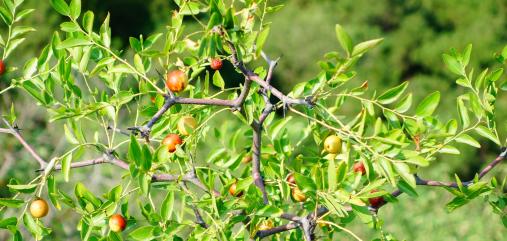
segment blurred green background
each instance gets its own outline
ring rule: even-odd
[[[272,82],[287,93],[296,83],[311,79],[320,71],[317,62],[326,52],[340,50],[334,31],[335,24],[340,23],[349,32],[356,43],[369,39],[382,37],[386,40],[359,62],[357,82],[368,80],[370,89],[379,91],[406,81],[411,81],[410,89],[418,101],[435,90],[441,91],[443,96],[438,115],[445,119],[455,116],[455,97],[464,91],[454,83],[454,76],[445,70],[441,55],[452,47],[462,49],[469,43],[473,44],[471,64],[476,71],[495,64],[494,53],[500,51],[507,42],[507,0],[355,0],[291,0],[284,1],[278,0],[271,3],[286,5],[281,11],[269,17],[273,27],[264,50],[272,57],[282,57]],[[384,232],[392,233],[400,239],[424,241],[429,240],[507,240],[507,232],[500,220],[483,200],[478,199],[450,214],[446,212],[445,205],[451,198],[444,189],[432,189],[421,187],[419,199],[402,196],[399,203],[381,209],[379,216],[385,222]],[[110,12],[113,41],[115,48],[128,48],[128,37],[163,31],[175,6],[169,0],[83,0],[83,8],[96,12],[96,25]],[[25,135],[44,158],[66,150],[65,138],[61,135],[60,125],[47,123],[47,113],[23,92],[16,90],[0,96],[0,113],[7,111],[13,101],[18,111],[18,122]],[[498,150],[483,140],[481,149],[460,148],[462,155],[458,157],[441,156],[430,170],[424,170],[424,177],[450,181],[455,173],[468,180],[489,160],[493,159]],[[38,10],[23,24],[35,27],[39,32],[33,33],[9,61],[9,66],[21,66],[26,59],[39,53],[42,46],[48,42],[50,34],[57,29],[62,20],[46,1],[27,1],[27,6]],[[6,196],[5,182],[13,176],[26,181],[27,175],[34,176],[35,164],[14,138],[0,135],[0,176],[2,187],[0,194]],[[112,167],[103,166],[75,170],[75,181],[87,181],[87,186],[99,193],[119,182],[113,175]],[[78,218],[74,213],[64,211],[50,221],[57,234],[53,240],[76,240],[78,235],[74,228],[59,224],[68,218]],[[366,241],[379,235],[357,221],[349,228]],[[507,111],[500,111],[498,121],[501,136],[505,137],[507,126]],[[507,173],[505,166],[501,166],[493,173],[502,179]],[[0,78],[0,90],[8,85],[8,75]],[[507,101],[504,94],[497,102],[500,110]],[[352,240],[350,236],[338,234],[335,240]],[[214,148],[211,144],[202,149],[207,150]],[[0,233],[0,240],[6,240],[5,235]],[[215,124],[221,123],[219,119],[215,119]],[[0,30],[5,31],[3,24]]]

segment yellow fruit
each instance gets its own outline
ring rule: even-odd
[[[191,116],[185,116],[179,119],[177,126],[179,131],[182,135],[187,136],[191,134],[195,129],[197,126],[197,121]]]
[[[305,202],[307,198],[305,194],[297,187],[293,187],[292,190],[292,195],[293,199],[297,202]]]
[[[30,214],[35,218],[41,218],[47,215],[49,210],[49,208],[47,202],[43,199],[39,199],[41,198],[34,200],[30,205]]]
[[[271,220],[264,220],[266,221],[262,221],[258,228],[259,231],[264,230],[268,230],[273,228],[274,226],[273,221]]]
[[[328,152],[333,154],[337,154],[341,152],[342,145],[342,141],[341,140],[338,136],[335,135],[331,135],[327,137],[324,142],[324,149]]]

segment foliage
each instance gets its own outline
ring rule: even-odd
[[[161,33],[129,38],[129,50],[113,49],[109,14],[97,26],[94,12],[81,10],[81,0],[51,0],[51,6],[65,18],[37,56],[30,59],[18,70],[11,68],[7,74],[11,79],[9,87],[0,90],[2,94],[14,89],[24,90],[49,116],[49,120],[60,127],[70,147],[50,158],[43,158],[32,148],[38,143],[27,143],[15,121],[22,110],[11,108],[0,131],[17,138],[40,165],[39,175],[33,179],[12,179],[7,187],[16,195],[0,200],[2,212],[0,227],[11,231],[14,240],[23,240],[21,229],[25,229],[37,240],[51,236],[52,228],[27,213],[28,202],[45,196],[57,210],[71,209],[81,217],[77,227],[81,240],[242,240],[268,237],[274,240],[313,240],[316,235],[327,237],[346,235],[360,239],[345,227],[356,218],[378,231],[383,240],[396,240],[384,231],[376,211],[393,202],[403,193],[415,197],[419,196],[418,186],[442,187],[455,197],[445,207],[452,211],[482,196],[505,221],[505,182],[483,177],[505,158],[507,151],[503,150],[472,180],[461,180],[457,174],[454,183],[425,179],[417,174],[436,162],[438,155],[460,155],[459,143],[479,149],[478,138],[485,138],[498,147],[506,144],[499,134],[496,111],[497,97],[506,84],[501,82],[502,68],[474,70],[469,67],[472,45],[443,54],[442,59],[463,92],[456,98],[455,118],[444,121],[434,114],[443,98],[453,98],[434,90],[418,103],[409,91],[409,82],[403,82],[385,91],[369,91],[369,81],[358,81],[355,65],[371,49],[382,44],[383,38],[359,41],[351,37],[344,26],[336,25],[333,30],[341,50],[328,52],[319,63],[319,73],[308,81],[299,83],[286,95],[269,84],[278,63],[263,52],[272,26],[265,17],[280,10],[281,6],[272,6],[263,0],[227,1],[223,0],[193,1],[174,0],[179,9],[173,13],[170,25]],[[8,34],[0,40],[4,60],[8,60],[31,28],[18,26],[17,22],[34,10],[21,10],[23,0],[5,0],[0,15],[8,28]],[[93,186],[73,180],[73,170],[87,166],[107,164],[126,172],[114,176],[122,182],[102,194],[94,192]],[[160,143],[166,135],[176,132],[179,119],[192,115],[200,124],[173,153]],[[229,83],[236,80],[224,78],[219,71],[210,71],[210,58],[220,58],[231,63],[244,78],[239,87],[228,88]],[[183,92],[173,93],[164,89],[164,74],[176,69],[184,71],[189,78],[189,85]],[[109,216],[119,212],[128,219],[125,234],[111,232],[106,224]],[[323,140],[331,134],[339,136],[343,142],[340,154],[322,152]],[[300,204],[291,199],[291,188],[285,180],[289,173],[294,173],[296,185],[308,199]],[[242,122],[238,128],[212,126],[212,119],[223,114]],[[212,134],[223,146],[202,154],[202,147]],[[299,117],[305,120],[296,136],[289,136],[289,130]],[[358,111],[345,116],[341,112],[345,105],[357,107]],[[367,174],[353,172],[352,165],[362,162]],[[232,184],[243,195],[236,197],[226,194]],[[199,25],[199,30],[186,30],[186,19]],[[265,221],[273,222],[277,228],[260,229]],[[503,51],[495,57],[500,63],[506,59],[507,51]],[[288,114],[285,118],[275,119],[276,109]],[[380,204],[373,204],[371,198],[382,197]],[[18,216],[8,214],[10,209],[19,209]],[[73,192],[63,188],[68,183],[73,185]],[[242,161],[251,155],[252,161]]]

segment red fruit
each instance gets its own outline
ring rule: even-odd
[[[358,173],[362,173],[360,174],[362,175],[366,174],[366,172],[364,164],[362,162],[358,162],[353,165],[353,168],[354,172]]]
[[[243,192],[241,191],[238,192],[237,190],[237,186],[236,183],[233,183],[229,188],[229,190],[228,190],[231,196],[237,197],[241,197],[243,194]]]
[[[385,199],[381,196],[377,197],[369,198],[368,200],[370,204],[373,208],[376,208],[384,204],[385,203]],[[379,192],[376,190],[374,190],[369,193],[372,193]]]
[[[292,173],[288,175],[286,179],[286,180],[289,185],[290,186],[294,186],[296,185],[296,181],[293,173]]]
[[[222,60],[218,58],[214,58],[216,59],[212,59],[210,63],[210,67],[214,70],[220,70],[222,68],[223,64]]]
[[[122,215],[118,214],[114,214],[110,217],[109,222],[109,226],[112,232],[120,232],[126,229],[126,221]]]
[[[167,88],[173,92],[178,92],[183,91],[186,87],[188,83],[188,79],[186,75],[183,71],[179,70],[175,70],[170,72],[169,72],[166,77],[166,81],[165,83]]]
[[[0,60],[0,75],[3,75],[5,72],[5,64],[3,60]]]
[[[177,146],[182,144],[183,142],[179,135],[175,134],[169,134],[163,139],[162,144],[162,145],[167,146],[169,152],[171,152],[171,153],[175,151]]]

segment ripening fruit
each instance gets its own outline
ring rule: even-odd
[[[232,184],[229,188],[229,190],[228,190],[230,195],[236,197],[241,197],[243,194],[243,192],[241,191],[238,192],[236,182]]]
[[[273,228],[274,226],[274,225],[272,220],[265,220],[261,222],[258,228],[259,231],[264,230],[268,230]]]
[[[49,208],[47,202],[43,199],[39,198],[35,200],[30,204],[30,214],[35,218],[40,218],[44,217],[48,214]]]
[[[120,232],[126,229],[126,221],[124,217],[122,215],[118,214],[113,214],[109,219],[109,226],[111,231],[116,232]]]
[[[169,152],[172,152],[176,151],[177,146],[182,144],[183,142],[179,135],[175,134],[169,134],[163,139],[162,144],[162,145],[167,146]]]
[[[385,203],[384,197],[380,196],[378,197],[369,198],[368,200],[370,204],[373,208],[376,208]],[[374,190],[369,193],[372,193],[379,192],[376,190]]]
[[[3,75],[5,72],[5,65],[4,61],[0,59],[0,75]]]
[[[210,67],[214,70],[220,70],[222,68],[223,64],[222,60],[219,58],[215,58],[210,61]]]
[[[175,70],[170,72],[169,72],[166,77],[166,81],[165,83],[167,88],[173,92],[178,92],[183,91],[186,87],[188,83],[188,79],[186,75],[183,71],[179,70]]]
[[[324,147],[327,152],[334,154],[340,153],[341,151],[342,146],[342,142],[340,138],[338,136],[334,135],[331,135],[327,137],[324,142]]]
[[[186,136],[190,135],[197,126],[197,123],[195,119],[191,116],[185,116],[181,118],[180,119],[177,125],[178,129],[181,134]]]
[[[359,173],[361,173],[361,175],[364,175],[366,172],[364,164],[362,162],[358,162],[353,165],[353,168],[354,172]]]
[[[307,198],[305,194],[304,194],[297,186],[292,188],[292,195],[293,199],[297,202],[305,202]]]
[[[241,161],[242,163],[247,164],[251,162],[252,160],[252,156],[249,154],[248,154],[244,156]]]
[[[296,181],[293,173],[291,173],[287,176],[286,181],[289,185],[290,186],[292,187],[296,185]]]

